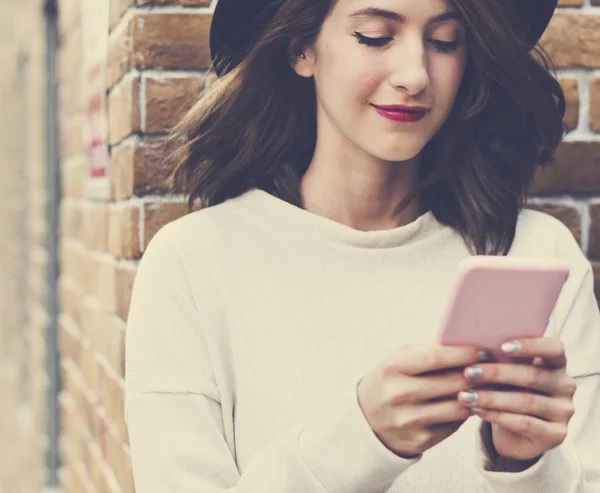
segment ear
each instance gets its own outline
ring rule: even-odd
[[[313,76],[314,51],[310,48],[296,43],[292,43],[288,52],[288,61],[291,67],[299,76],[309,78]]]

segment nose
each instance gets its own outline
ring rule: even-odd
[[[411,96],[415,96],[422,92],[429,84],[429,76],[427,62],[427,56],[425,48],[421,39],[407,40],[398,46],[394,53],[390,53],[391,57],[390,65],[391,69],[390,82],[395,88],[402,88]]]

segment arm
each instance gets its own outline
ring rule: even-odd
[[[168,224],[153,238],[139,266],[133,290],[126,337],[126,385],[125,418],[128,426],[134,482],[137,493],[201,493],[205,492],[284,493],[376,493],[386,491],[400,473],[419,459],[402,459],[386,448],[371,430],[358,404],[355,383],[348,386],[343,398],[330,407],[295,425],[258,454],[250,466],[241,475],[236,465],[234,445],[227,441],[218,387],[203,331],[203,320],[192,296],[172,233]]]

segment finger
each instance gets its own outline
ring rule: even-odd
[[[561,393],[571,384],[566,381],[569,378],[561,371],[533,365],[528,365],[505,363],[495,363],[491,364],[480,364],[468,367],[464,371],[465,378],[473,382],[484,384],[501,384],[515,388],[516,387],[531,389],[552,395]]]
[[[567,425],[562,423],[548,422],[535,417],[493,410],[483,409],[474,409],[473,412],[483,420],[495,424],[515,433],[527,436],[531,440],[535,440],[540,442],[545,445],[546,450],[563,442],[567,434]]]
[[[437,423],[429,425],[425,425],[424,427],[429,430],[437,434],[448,435],[453,433],[457,431],[464,423],[466,419],[462,419],[454,422],[441,423]]]
[[[469,391],[460,393],[458,399],[464,406],[495,410],[514,414],[531,416],[558,423],[567,423],[573,415],[575,411],[573,404],[569,399],[552,397],[525,392],[519,392]]]
[[[461,371],[454,371],[453,373],[441,376],[421,377],[415,377],[403,375],[399,378],[390,382],[388,401],[393,405],[417,404],[421,404],[443,399],[450,400],[455,400],[455,396],[457,392],[468,389],[470,384]]]
[[[463,422],[471,416],[470,410],[453,399],[424,405],[414,406],[409,412],[408,417],[408,421],[415,426],[425,426],[429,427],[433,426],[459,422]]]
[[[547,365],[554,368],[564,367],[566,364],[566,359],[563,342],[559,338],[553,337],[542,337],[540,338],[526,338],[512,341],[508,341],[502,345],[502,349],[507,355],[518,358],[534,358],[536,357],[543,358]]]
[[[408,377],[410,380],[408,387],[414,389],[415,401],[421,402],[435,400],[433,399],[453,398],[457,392],[470,388],[470,382],[464,376],[461,370],[456,370],[452,373],[441,376],[419,377]]]
[[[477,348],[470,346],[449,346],[447,347],[441,346],[417,345],[415,346],[405,346],[392,356],[389,367],[390,373],[398,373],[408,375],[417,375],[444,369],[464,367],[477,362],[479,356]]]

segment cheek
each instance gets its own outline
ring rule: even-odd
[[[325,68],[323,72],[327,73],[327,88],[331,93],[331,99],[344,99],[343,104],[348,105],[348,98],[363,100],[368,98],[373,91],[381,82],[381,76],[378,72],[378,64],[374,64],[367,56],[361,57],[360,50],[352,50],[347,47],[341,47],[336,49],[326,46],[323,52],[320,63]]]
[[[449,63],[438,66],[430,77],[435,89],[436,98],[440,98],[440,104],[444,99],[444,106],[451,104],[454,100],[458,92],[463,78],[465,65],[462,61],[453,61],[449,60]]]

